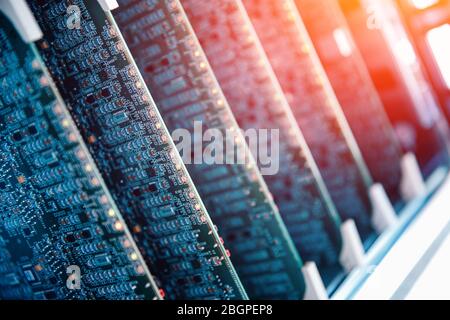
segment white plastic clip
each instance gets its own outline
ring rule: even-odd
[[[302,270],[303,276],[305,280],[306,288],[303,300],[328,300],[328,294],[319,272],[315,263],[313,262],[307,262],[303,265]]]
[[[347,272],[349,272],[356,267],[361,266],[364,261],[364,248],[360,237],[355,224],[354,220],[350,219],[341,224],[342,250],[339,259],[341,264]]]
[[[379,183],[375,183],[370,187],[369,192],[369,197],[372,204],[373,211],[372,212],[372,220],[371,218],[372,225],[378,234],[380,234],[387,229],[394,225],[398,220],[394,209],[387,195],[383,186]]]
[[[115,0],[97,0],[101,7],[102,7],[103,11],[111,11],[119,7],[119,5],[117,1]]]
[[[28,43],[36,41],[40,39],[43,35],[41,30],[32,13],[25,0],[0,0],[0,9],[11,21],[21,36],[24,41]]]
[[[400,190],[403,200],[408,201],[412,200],[426,193],[426,187],[416,158],[413,153],[409,152],[402,157],[401,162],[401,167],[402,177],[400,186]]]

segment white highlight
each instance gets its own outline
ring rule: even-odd
[[[426,36],[428,44],[431,50],[442,77],[448,89],[450,89],[450,24],[445,24],[428,31]]]

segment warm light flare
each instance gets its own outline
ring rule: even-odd
[[[437,65],[446,84],[447,88],[450,88],[450,24],[445,24],[430,30],[427,34],[427,41]]]

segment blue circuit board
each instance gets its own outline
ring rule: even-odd
[[[38,58],[29,44],[24,43],[7,18],[0,12],[0,299],[154,299],[159,297],[159,292],[148,271],[143,260],[82,141],[64,105],[57,97],[49,79]],[[66,285],[73,283],[67,272],[70,265],[79,267],[79,288]]]
[[[388,116],[396,131],[403,149],[415,154],[424,177],[428,177],[439,167],[448,167],[449,163],[448,136],[448,126],[439,109],[435,95],[424,75],[416,53],[392,1],[333,0],[338,4],[342,4],[339,9],[344,15],[354,40],[359,50],[386,111]]]
[[[180,3],[176,0],[156,1],[120,0],[118,9],[113,11],[113,15],[130,49],[169,130],[187,129],[191,134],[195,134],[194,121],[200,122],[204,130],[215,128],[221,131],[226,140],[226,131],[239,132],[239,128],[211,70]],[[187,164],[187,168],[212,218],[231,253],[231,259],[251,299],[299,299],[303,297],[304,283],[301,271],[301,261],[270,194],[252,158],[248,163]],[[233,137],[238,140],[232,152],[246,155],[248,159],[252,157],[241,135]],[[203,142],[196,140],[197,145]]]
[[[261,0],[243,0],[244,5],[280,84],[287,98],[292,111],[314,157],[335,205],[342,219],[353,219],[364,242],[374,240],[374,231],[371,226],[371,218],[372,210],[367,191],[372,183],[370,175],[348,124],[323,70],[301,19],[292,0],[265,1]]]
[[[239,124],[244,130],[250,128],[279,130],[279,141],[274,141],[279,149],[279,168],[278,173],[264,177],[297,248],[303,260],[316,262],[327,284],[340,273],[339,256],[341,245],[339,227],[340,221],[317,168],[285,98],[261,47],[243,6],[238,0],[222,0],[203,2],[192,0],[183,0],[182,3],[218,80]]]
[[[374,87],[360,54],[355,48],[344,19],[335,1],[295,0],[296,6],[301,16],[329,79],[370,171],[374,181],[382,183],[393,204],[397,206],[401,205],[400,187],[401,173],[400,165],[402,154],[400,144],[385,112],[384,107]],[[337,44],[336,39],[342,42]]]
[[[144,82],[110,13],[102,10],[97,1],[72,1],[80,10],[80,28],[66,28],[68,2],[64,0],[46,1],[28,1],[45,36],[37,45],[65,101],[70,107],[70,111],[108,187],[132,233],[147,263],[168,299],[243,299],[247,297],[233,266],[209,216],[186,170]]]

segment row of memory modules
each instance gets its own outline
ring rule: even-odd
[[[397,63],[402,57],[389,52],[393,45],[407,38],[390,19],[368,37],[361,25],[364,17],[350,1],[284,0],[146,0],[31,0],[0,2],[0,299],[289,299],[322,298],[336,289],[348,273],[360,264],[380,233],[396,225],[401,208],[426,191],[424,180],[436,170],[448,167],[448,127],[419,68]],[[395,64],[397,86],[387,88],[376,81],[378,59],[392,69]],[[267,163],[247,133],[262,134],[272,162]],[[198,152],[205,153],[214,141],[214,162],[198,158]],[[195,135],[206,131],[211,135],[205,140]],[[388,57],[376,55],[379,47]]]

